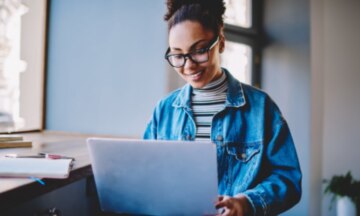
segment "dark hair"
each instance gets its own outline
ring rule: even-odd
[[[169,30],[175,25],[184,21],[188,20],[192,21],[196,21],[203,25],[207,29],[211,30],[218,35],[220,31],[224,24],[223,17],[225,10],[225,3],[221,0],[167,0],[167,12],[164,17],[165,21],[168,21],[168,28]]]

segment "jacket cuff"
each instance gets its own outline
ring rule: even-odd
[[[268,207],[265,201],[265,195],[260,192],[253,190],[249,190],[242,193],[249,201],[252,207],[254,216],[263,216],[268,214]]]

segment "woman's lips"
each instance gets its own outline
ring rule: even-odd
[[[183,74],[188,77],[193,81],[198,81],[201,77],[203,73],[203,71],[198,71],[200,72],[197,72],[193,74]]]

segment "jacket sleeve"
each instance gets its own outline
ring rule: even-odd
[[[267,143],[264,154],[262,169],[262,180],[254,187],[242,193],[247,197],[253,208],[254,215],[275,215],[285,211],[295,205],[300,200],[301,194],[301,180],[302,176],[295,147],[287,123],[282,119],[272,125],[272,129],[268,136]]]
[[[157,109],[156,107],[146,127],[143,137],[143,139],[149,139],[156,140],[157,138],[157,122],[156,113]]]

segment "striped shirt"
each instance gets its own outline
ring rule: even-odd
[[[204,87],[200,89],[194,88],[192,94],[192,108],[195,122],[196,126],[196,135],[195,140],[199,141],[204,140],[210,141],[211,126],[212,120],[214,115],[218,112],[224,109],[224,105],[226,100],[226,95],[228,86],[226,76],[223,72],[220,78],[208,84]]]

